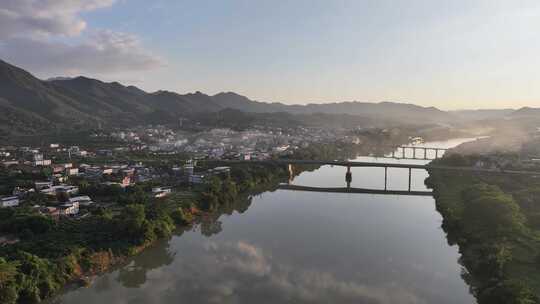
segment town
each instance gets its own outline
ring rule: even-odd
[[[299,127],[284,130],[280,128],[255,128],[242,131],[220,128],[194,132],[176,131],[164,126],[149,126],[108,132],[97,131],[88,135],[90,140],[83,145],[68,145],[57,143],[44,143],[39,146],[0,146],[1,179],[0,188],[0,207],[25,206],[41,214],[55,218],[63,217],[80,218],[89,216],[95,208],[112,208],[115,203],[113,198],[94,193],[98,187],[103,192],[117,193],[138,184],[150,185],[147,195],[155,199],[163,198],[172,193],[174,188],[184,188],[205,183],[215,176],[222,176],[230,173],[230,166],[205,167],[196,165],[201,161],[240,160],[263,160],[287,156],[313,145],[335,144],[336,138],[343,144],[358,145],[369,140],[374,136],[394,131],[376,129],[360,130],[328,130]]]

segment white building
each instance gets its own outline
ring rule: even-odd
[[[66,168],[66,175],[71,176],[80,174],[79,173],[79,169],[77,168]]]
[[[60,214],[63,215],[75,215],[79,213],[79,202],[70,202],[68,203],[67,203],[60,205],[58,209]]]
[[[69,199],[70,203],[77,203],[82,206],[89,206],[93,204],[95,204],[89,196],[77,196]]]
[[[54,186],[47,188],[41,190],[40,192],[47,195],[56,195],[57,192],[66,192],[67,194],[74,195],[78,194],[79,189],[77,186],[65,185],[57,185],[59,186]]]
[[[4,208],[5,207],[11,207],[18,206],[20,201],[19,202],[19,198],[16,196],[10,196],[8,197],[4,197],[0,198],[0,207]]]
[[[41,190],[43,189],[52,187],[53,183],[50,181],[45,181],[41,182],[37,181],[33,184],[35,184],[35,189],[37,190]]]
[[[172,192],[172,188],[170,187],[154,187],[153,189],[152,187],[152,192],[154,196],[154,197],[158,198],[167,196],[168,195]]]

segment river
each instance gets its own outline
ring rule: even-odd
[[[462,269],[458,262],[458,248],[447,244],[445,233],[441,228],[442,218],[435,208],[433,197],[362,194],[320,193],[278,190],[256,196],[236,211],[163,241],[134,258],[126,265],[96,278],[91,286],[68,291],[51,302],[84,304],[95,303],[247,303],[340,303],[385,304],[404,303],[471,304],[475,301],[461,275]],[[324,166],[314,171],[302,173],[293,180],[293,184],[309,186],[343,187],[345,183],[345,168]],[[352,168],[352,187],[384,189],[384,168]],[[408,169],[388,169],[388,190],[406,190],[408,186]],[[423,182],[427,174],[424,170],[413,170],[412,190],[427,190]],[[467,140],[458,139],[449,141],[425,143],[425,146],[445,148],[451,147]],[[427,163],[423,160],[389,160],[406,163]],[[363,161],[390,161],[372,157],[358,157]]]

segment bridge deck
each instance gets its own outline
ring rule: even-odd
[[[396,190],[384,190],[370,189],[358,188],[336,187],[315,187],[285,184],[281,184],[278,189],[286,190],[299,191],[316,192],[339,193],[353,193],[372,194],[395,195],[401,195],[424,196],[431,196],[434,194],[430,191],[418,191]]]
[[[470,167],[458,167],[450,166],[411,164],[392,163],[374,162],[344,161],[339,161],[335,160],[331,161],[323,160],[306,160],[284,159],[278,159],[274,160],[251,160],[247,161],[239,160],[226,160],[221,162],[233,164],[238,163],[238,164],[253,163],[255,164],[260,163],[264,164],[267,163],[272,163],[286,165],[290,164],[299,165],[326,165],[350,167],[369,167],[392,168],[416,169],[431,170],[442,170],[459,171],[483,173],[502,174],[527,175],[536,176],[540,176],[540,172],[534,171],[511,170],[489,169]]]

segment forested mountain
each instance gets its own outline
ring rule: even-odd
[[[221,93],[212,96],[199,92],[187,94],[180,94],[168,91],[159,91],[150,93],[133,86],[125,86],[117,82],[106,83],[99,80],[82,77],[71,78],[59,77],[44,81],[35,77],[27,71],[0,60],[0,111],[0,130],[4,136],[14,134],[38,134],[97,127],[116,127],[154,123],[175,123],[181,118],[200,119],[204,121],[218,120],[227,117],[229,121],[237,119],[258,123],[271,122],[278,125],[281,121],[291,124],[298,123],[306,125],[337,126],[342,122],[349,126],[357,123],[374,124],[378,122],[391,122],[403,124],[450,123],[463,116],[433,108],[401,103],[385,102],[378,103],[350,102],[298,105],[288,105],[281,103],[270,103],[255,101],[233,92]],[[535,112],[535,109],[523,109],[516,112]],[[466,116],[475,116],[473,112],[467,112]],[[238,121],[234,124],[246,125]],[[237,111],[225,111],[230,108]],[[499,114],[504,112],[488,112]],[[263,112],[271,115],[261,115]]]

